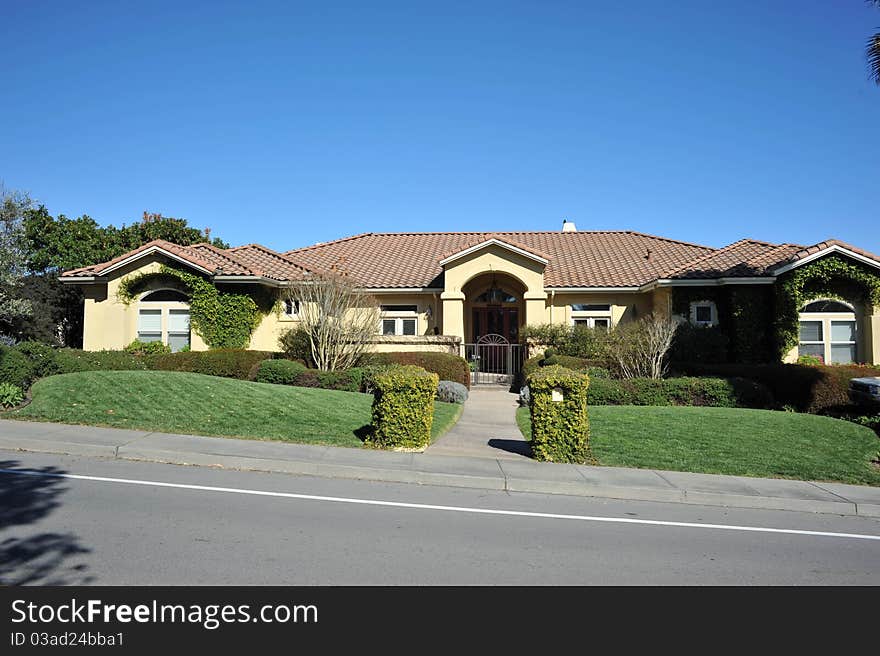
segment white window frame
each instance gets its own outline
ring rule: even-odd
[[[138,305],[135,332],[136,339],[140,340],[142,332],[146,334],[160,335],[160,339],[153,341],[158,341],[165,345],[169,345],[169,335],[187,335],[188,341],[187,345],[191,347],[192,341],[191,309],[189,304],[181,301],[151,301],[146,298],[155,292],[168,290],[180,293],[180,291],[172,288],[160,288],[149,290],[140,295]],[[186,311],[189,315],[190,328],[188,332],[169,330],[170,324],[170,315],[172,310],[177,311]],[[158,312],[160,319],[160,330],[151,332],[141,331],[140,326],[140,317],[142,311]]]
[[[419,336],[419,323],[418,306],[414,304],[404,304],[387,304],[390,305],[415,305],[415,311],[384,311],[380,313],[379,328],[379,334],[383,336]],[[411,335],[405,335],[403,330],[404,322],[408,320],[414,321],[414,333]],[[392,319],[395,323],[394,334],[386,334],[384,331],[384,322]]]
[[[693,301],[690,303],[689,314],[689,320],[692,325],[704,327],[713,327],[718,325],[718,311],[715,301],[705,300],[700,301]],[[706,321],[699,321],[697,318],[697,307],[708,307],[710,311],[710,320]]]
[[[300,314],[300,301],[293,299],[285,299],[282,303],[282,313],[285,318],[292,319],[298,318]],[[288,303],[290,306],[291,311],[288,311]]]
[[[613,326],[612,305],[603,303],[580,303],[576,304],[571,304],[570,320],[570,324],[573,328],[581,322],[586,322],[587,327],[592,328],[596,328],[595,321],[598,319],[607,321],[607,329],[610,330]],[[574,305],[607,305],[608,309],[596,310],[575,310]]]
[[[854,347],[855,356],[852,362],[858,362],[859,350],[859,325],[854,306],[838,299],[819,298],[811,300],[803,305],[803,308],[816,302],[829,301],[840,303],[851,310],[847,312],[799,312],[798,323],[805,322],[820,322],[822,327],[822,341],[804,341],[798,340],[798,357],[800,357],[799,349],[800,345],[821,345],[823,349],[823,363],[832,364],[831,356],[832,346],[839,345]],[[832,326],[833,322],[847,322],[853,324],[854,339],[850,341],[833,341],[832,336]]]

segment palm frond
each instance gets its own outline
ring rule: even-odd
[[[868,63],[869,73],[869,77],[878,85],[880,85],[880,31],[868,39],[866,46],[866,55]],[[879,6],[880,0],[877,0]]]

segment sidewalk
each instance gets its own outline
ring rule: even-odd
[[[685,503],[729,507],[787,510],[880,518],[880,488],[863,486],[621,468],[599,467],[535,462],[525,458],[452,456],[427,453],[401,453],[237,439],[165,434],[105,428],[7,420],[0,421],[0,460],[14,460],[14,451],[28,451],[286,473],[324,477],[449,486],[633,500]]]

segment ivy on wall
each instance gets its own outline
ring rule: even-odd
[[[777,282],[777,319],[778,357],[782,357],[798,344],[799,324],[799,311],[806,303],[819,298],[828,298],[864,304],[867,312],[871,312],[872,306],[880,306],[880,275],[864,265],[847,258],[833,254],[802,266],[782,276]]]
[[[253,332],[263,319],[276,306],[276,301],[269,292],[255,288],[247,293],[236,293],[221,291],[213,283],[198,275],[184,271],[168,265],[162,265],[159,272],[136,274],[122,280],[119,287],[118,296],[123,303],[130,304],[138,294],[157,281],[163,279],[173,281],[189,298],[191,327],[205,342],[209,348],[248,348]]]

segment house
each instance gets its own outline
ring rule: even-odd
[[[719,249],[630,231],[579,231],[568,221],[560,231],[516,232],[367,233],[280,253],[255,244],[222,250],[205,243],[185,247],[157,240],[112,260],[61,274],[63,283],[82,286],[85,298],[84,349],[120,349],[134,340],[161,340],[176,350],[188,346],[194,350],[209,348],[202,336],[190,329],[188,290],[162,274],[162,265],[200,276],[221,292],[267,297],[270,301],[249,338],[248,348],[276,351],[279,334],[297,324],[297,307],[285,299],[285,288],[307,280],[313,272],[341,268],[379,301],[382,313],[374,350],[444,350],[458,353],[464,344],[487,339],[516,343],[524,325],[565,324],[607,329],[657,312],[727,335],[731,360],[762,361],[812,355],[828,362],[880,362],[880,257],[834,239],[809,246],[744,239]],[[121,298],[121,286],[134,275],[147,282],[134,298]]]

